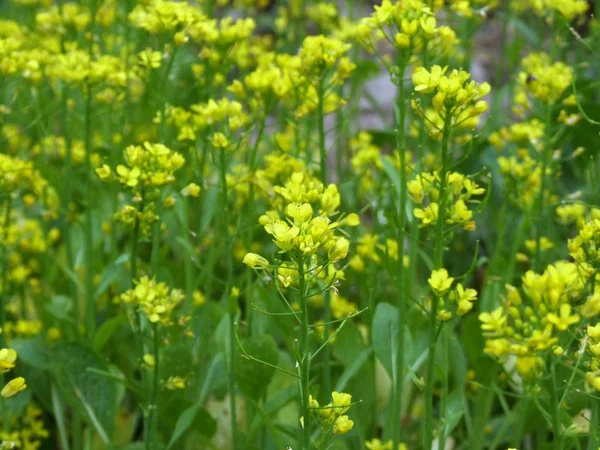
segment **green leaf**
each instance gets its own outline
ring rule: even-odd
[[[37,369],[44,370],[50,370],[50,362],[48,358],[48,350],[46,344],[43,339],[38,337],[31,339],[26,339],[16,338],[11,341],[10,346],[12,348],[17,352],[18,359]]]
[[[353,322],[348,321],[338,334],[333,344],[333,351],[335,355],[346,367],[352,364],[356,358],[357,353],[365,348],[365,344],[361,333],[356,324]]]
[[[371,355],[373,351],[373,347],[369,347],[364,349],[357,355],[355,357],[352,363],[348,365],[338,380],[336,387],[336,391],[343,391],[346,387],[347,383],[355,376],[356,376]]]
[[[112,283],[119,279],[119,277],[125,276],[129,279],[129,275],[124,271],[124,267],[125,263],[129,260],[129,254],[123,254],[117,258],[114,262],[105,268],[102,273],[100,279],[95,295],[97,297],[103,294],[109,287]]]
[[[237,367],[236,376],[238,385],[243,393],[254,400],[260,399],[264,394],[275,372],[274,368],[253,360],[250,360],[243,356],[242,352],[237,352]],[[259,335],[246,338],[241,340],[244,351],[248,354],[269,364],[276,365],[278,361],[278,351],[276,343],[271,335]]]
[[[193,424],[194,428],[206,436],[211,437],[216,433],[217,427],[217,423],[208,412],[197,403],[184,410],[179,417],[166,450],[171,449]]]
[[[74,322],[71,316],[71,312],[73,308],[73,300],[68,297],[60,295],[51,297],[50,301],[44,305],[44,309],[57,320],[61,321],[70,322]]]
[[[447,438],[456,427],[464,415],[464,410],[463,393],[461,389],[460,390],[456,390],[451,393],[446,400],[445,417],[446,421],[443,432]]]
[[[226,365],[229,367],[230,362],[231,348],[230,321],[229,316],[225,314],[221,319],[216,329],[214,336],[218,350],[223,353]]]
[[[392,362],[392,357],[395,352],[395,348],[397,340],[398,324],[398,318],[397,309],[389,303],[381,302],[376,307],[372,325],[373,341],[373,346],[375,353],[387,372],[392,377],[394,368]]]
[[[369,79],[373,78],[377,76],[381,73],[381,69],[378,64],[374,61],[369,59],[356,60],[356,67],[351,76],[357,81],[361,83]]]
[[[212,188],[214,189],[209,190],[207,195],[204,198],[203,207],[202,209],[203,213],[200,224],[199,235],[202,236],[207,229],[211,222],[215,212],[218,202],[218,195],[219,193],[217,188]]]
[[[103,371],[110,371],[109,367],[92,349],[77,343],[60,343],[50,351],[51,367],[55,381],[66,402],[91,424],[102,435],[102,431],[108,436],[112,435],[117,409],[117,388],[113,382],[98,374],[88,371],[88,367]],[[102,430],[97,429],[100,425]]]
[[[108,341],[117,330],[124,320],[124,315],[120,315],[107,320],[103,323],[97,330],[94,336],[93,341],[93,349],[98,352],[102,350]]]

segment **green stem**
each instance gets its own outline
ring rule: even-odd
[[[587,449],[590,450],[596,450],[599,448],[600,442],[598,435],[598,428],[591,425],[590,428],[590,434]],[[600,424],[600,401],[596,399],[591,399],[592,407],[591,424]]]
[[[86,294],[85,313],[86,333],[89,340],[93,339],[96,324],[95,321],[95,306],[94,283],[93,284],[94,272],[93,236],[92,234],[93,224],[92,207],[95,203],[93,199],[91,154],[92,152],[92,118],[91,120],[92,109],[91,100],[92,102],[91,88],[88,84],[86,95],[85,118],[85,137],[86,157],[85,161],[86,171],[86,200],[87,204],[85,216],[86,221],[85,226],[84,238],[85,242],[85,290]]]
[[[194,270],[191,259],[191,255],[187,254],[187,248],[193,247],[190,237],[190,227],[189,218],[190,204],[190,198],[184,198],[184,222],[183,227],[186,241],[188,244],[186,249],[183,249],[184,259],[185,292],[186,300],[186,309],[191,312],[193,308],[194,275]]]
[[[320,157],[320,175],[321,181],[326,188],[327,184],[327,154],[324,115],[324,76],[319,79],[318,96],[318,108],[317,112],[318,130],[319,149]],[[323,351],[323,389],[327,396],[330,393],[332,384],[331,379],[331,357],[329,345],[326,345]],[[324,334],[326,340],[330,334],[331,308],[329,290],[324,293],[324,313],[325,329]]]
[[[5,309],[8,299],[8,267],[9,263],[8,256],[8,248],[5,246],[3,251],[1,281],[0,304],[0,330],[3,330],[0,334],[0,349],[4,347],[4,335]],[[6,242],[5,238],[8,232],[8,229],[10,225],[10,218],[12,207],[12,197],[10,192],[7,197],[7,202],[5,212],[3,227],[2,240]]]
[[[429,334],[428,343],[429,351],[426,369],[423,442],[423,449],[431,449],[433,438],[433,398],[434,376],[436,343],[437,329],[437,313],[439,301],[438,297],[434,295],[432,299],[429,315]],[[443,266],[444,232],[445,211],[446,203],[446,194],[448,159],[448,148],[451,125],[452,113],[447,110],[444,125],[443,136],[441,146],[441,168],[439,173],[440,179],[438,217],[435,232],[434,268],[439,270]]]
[[[301,373],[300,387],[301,403],[301,410],[303,419],[302,440],[302,450],[309,450],[311,447],[311,423],[309,398],[310,378],[310,359],[309,341],[308,306],[306,292],[304,264],[302,257],[297,260],[298,267],[299,281],[299,300],[301,311],[301,324],[300,355],[301,359],[300,363]]]
[[[561,406],[558,393],[556,370],[556,364],[552,361],[551,368],[551,386],[552,414],[552,421],[554,449],[557,450],[563,450],[564,444],[564,438],[562,430],[562,426],[560,416],[561,410]]]
[[[398,248],[396,272],[396,298],[398,325],[396,347],[396,364],[393,375],[393,396],[392,419],[390,423],[392,428],[393,448],[398,448],[401,442],[403,433],[402,427],[403,399],[403,388],[405,357],[405,337],[407,300],[410,290],[408,277],[406,277],[405,269],[403,264],[405,251],[404,246],[407,217],[406,211],[407,195],[406,137],[405,133],[406,109],[404,76],[406,68],[404,55],[399,54],[398,90],[396,104],[396,145],[400,161],[400,195],[398,207],[399,223],[396,231]]]
[[[537,202],[537,208],[538,206],[535,229],[535,235],[536,245],[533,268],[538,272],[542,269],[541,250],[541,240],[544,228],[546,230],[547,225],[544,219],[545,207],[545,196],[547,185],[547,175],[546,173],[550,164],[552,150],[550,146],[551,144],[551,136],[550,129],[552,124],[551,119],[551,108],[549,105],[546,110],[545,133],[544,146],[542,150],[542,163],[541,184]]]
[[[226,276],[225,290],[224,294],[228,301],[228,305],[230,340],[230,355],[228,379],[228,386],[230,398],[232,441],[232,446],[234,450],[238,449],[237,434],[237,421],[236,398],[235,387],[236,365],[236,356],[235,319],[237,311],[237,300],[231,295],[230,290],[233,272],[233,262],[231,252],[231,238],[229,230],[229,207],[228,203],[227,170],[225,148],[220,148],[220,179],[223,211],[225,242]]]
[[[154,439],[153,432],[154,434],[155,411],[157,407],[156,403],[159,383],[159,345],[158,324],[154,323],[152,327],[153,339],[153,352],[155,363],[154,368],[154,372],[152,380],[152,388],[150,394],[148,409],[148,416],[146,432],[145,446],[146,450],[151,450],[154,446]]]
[[[62,132],[64,136],[66,153],[65,156],[65,168],[61,207],[62,213],[62,233],[64,238],[67,266],[70,271],[74,272],[74,261],[72,243],[70,236],[70,221],[69,212],[72,195],[71,191],[72,187],[73,172],[72,165],[72,149],[70,132],[70,128],[68,122],[68,94],[66,84],[63,84],[61,92],[61,102]],[[78,299],[78,290],[74,281],[69,277],[66,281],[69,293],[73,303],[74,332],[75,336],[79,336],[80,305]],[[62,2],[59,4],[62,9]]]

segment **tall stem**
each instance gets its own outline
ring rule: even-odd
[[[157,407],[156,403],[159,383],[159,345],[158,324],[154,323],[152,327],[153,339],[154,372],[152,380],[152,385],[149,402],[148,409],[147,433],[145,446],[146,450],[151,450],[154,446],[154,439],[153,432],[154,434],[155,411]]]
[[[235,318],[237,311],[237,300],[231,296],[230,289],[233,270],[231,250],[231,239],[229,229],[229,216],[228,195],[227,182],[226,178],[227,172],[225,148],[220,148],[220,178],[224,225],[225,242],[226,276],[225,291],[224,295],[228,302],[230,359],[229,363],[228,386],[230,398],[232,441],[232,446],[234,450],[238,449],[237,436],[237,416],[235,390],[236,362],[235,329]]]
[[[429,350],[426,369],[425,388],[424,420],[423,439],[423,449],[430,450],[432,445],[433,437],[433,396],[434,378],[435,358],[437,327],[437,313],[439,301],[438,297],[434,295],[432,299],[429,315],[429,322],[428,345]],[[443,265],[444,235],[444,228],[446,201],[447,170],[448,164],[448,148],[452,116],[450,111],[446,111],[441,149],[441,168],[439,174],[440,179],[438,216],[435,231],[434,264],[434,269],[440,269]]]
[[[398,317],[398,325],[396,345],[396,364],[393,375],[393,396],[392,419],[390,423],[392,428],[393,448],[398,448],[402,438],[402,389],[404,377],[406,312],[407,308],[407,298],[409,291],[408,282],[403,264],[405,251],[404,246],[407,217],[406,211],[407,193],[406,150],[405,124],[406,110],[404,77],[406,66],[404,55],[399,52],[398,63],[398,90],[396,104],[396,145],[400,161],[400,191],[398,208],[399,222],[396,235],[398,250],[396,272],[396,302]]]
[[[4,247],[3,251],[1,279],[0,289],[1,287],[0,296],[0,330],[5,330],[4,324],[5,320],[5,308],[8,298],[8,266],[9,262],[8,257],[8,248]],[[7,200],[3,225],[3,238],[8,233],[8,229],[10,225],[10,218],[12,207],[12,197],[10,193],[7,195]],[[0,349],[4,347],[4,331],[0,335]],[[6,238],[2,240],[6,242]]]
[[[318,108],[317,115],[320,162],[320,177],[321,181],[326,188],[327,185],[327,157],[326,140],[324,118],[324,98],[325,94],[324,83],[324,79],[322,76],[319,81],[318,94]],[[331,357],[329,345],[326,345],[323,351],[323,389],[327,396],[331,391]],[[330,332],[331,311],[330,296],[329,291],[324,291],[324,303],[325,339],[328,339]]]
[[[556,369],[556,365],[554,361],[551,364],[551,386],[552,416],[552,421],[554,449],[557,450],[563,450],[564,444],[564,440],[560,416],[561,410],[560,399],[558,392]]]
[[[303,419],[302,442],[302,450],[309,450],[311,447],[311,423],[309,398],[310,380],[310,354],[308,336],[309,332],[308,315],[308,305],[306,293],[304,263],[302,256],[297,261],[298,266],[299,282],[299,301],[301,309],[301,324],[300,355],[301,359],[300,363],[301,369],[300,391],[301,397],[301,410]]]
[[[85,243],[85,291],[86,295],[85,312],[86,334],[90,340],[93,338],[95,330],[95,300],[93,279],[94,275],[93,262],[94,264],[93,243],[93,236],[92,231],[93,227],[92,206],[95,203],[93,199],[92,176],[91,154],[92,152],[92,123],[91,86],[88,85],[86,93],[85,120],[85,137],[86,157],[85,161],[86,171],[86,178],[85,182],[86,190],[86,198],[87,204],[85,216],[85,231],[84,235]]]
[[[536,206],[538,207],[535,229],[535,234],[536,246],[534,260],[534,269],[539,272],[542,268],[541,251],[541,240],[543,231],[547,225],[544,220],[545,206],[544,204],[546,195],[547,179],[547,175],[546,173],[550,164],[550,160],[552,151],[551,147],[551,136],[550,129],[552,124],[551,119],[551,107],[548,105],[546,112],[544,146],[542,150],[542,163],[541,184]]]

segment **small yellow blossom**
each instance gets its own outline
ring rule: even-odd
[[[428,282],[433,291],[436,296],[441,297],[445,295],[450,289],[455,278],[449,277],[447,270],[442,268],[442,269],[432,271],[430,278],[429,277]]]
[[[26,389],[27,386],[24,377],[18,377],[8,382],[0,392],[0,395],[4,398],[9,398],[14,396],[20,392]]]

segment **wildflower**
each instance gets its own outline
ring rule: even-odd
[[[549,322],[555,325],[558,329],[562,331],[566,330],[569,326],[576,323],[580,320],[580,315],[576,314],[571,315],[571,305],[567,304],[563,304],[560,308],[560,314],[558,315],[554,313],[549,313],[546,317]]]
[[[347,415],[339,416],[335,421],[333,428],[333,434],[337,435],[341,435],[346,433],[350,431],[354,426],[354,422],[349,419]]]
[[[185,389],[186,387],[186,380],[181,377],[177,376],[172,376],[170,377],[169,377],[165,384],[165,387],[170,390],[176,390]]]
[[[432,271],[430,278],[429,277],[428,282],[433,291],[436,296],[441,297],[447,293],[451,287],[454,280],[454,278],[448,276],[447,270],[442,268],[442,269]]]
[[[189,196],[196,198],[199,196],[201,190],[200,186],[195,183],[191,183],[186,186],[186,187],[182,189],[181,194],[186,197]]]
[[[156,365],[156,360],[154,355],[148,354],[144,354],[142,359],[147,368],[153,369]]]
[[[350,408],[352,397],[350,394],[345,393],[341,393],[334,391],[332,393],[333,405],[336,409],[336,414],[340,415],[346,412]]]
[[[15,363],[17,358],[17,354],[15,350],[6,348],[0,349],[0,373],[5,373],[9,371],[15,367]]]
[[[243,263],[252,268],[257,269],[263,269],[269,267],[269,261],[265,258],[257,254],[253,253],[248,253],[244,256]]]
[[[0,392],[0,395],[4,398],[9,398],[14,396],[20,392],[26,389],[27,386],[24,377],[17,377],[8,382],[3,388]]]

